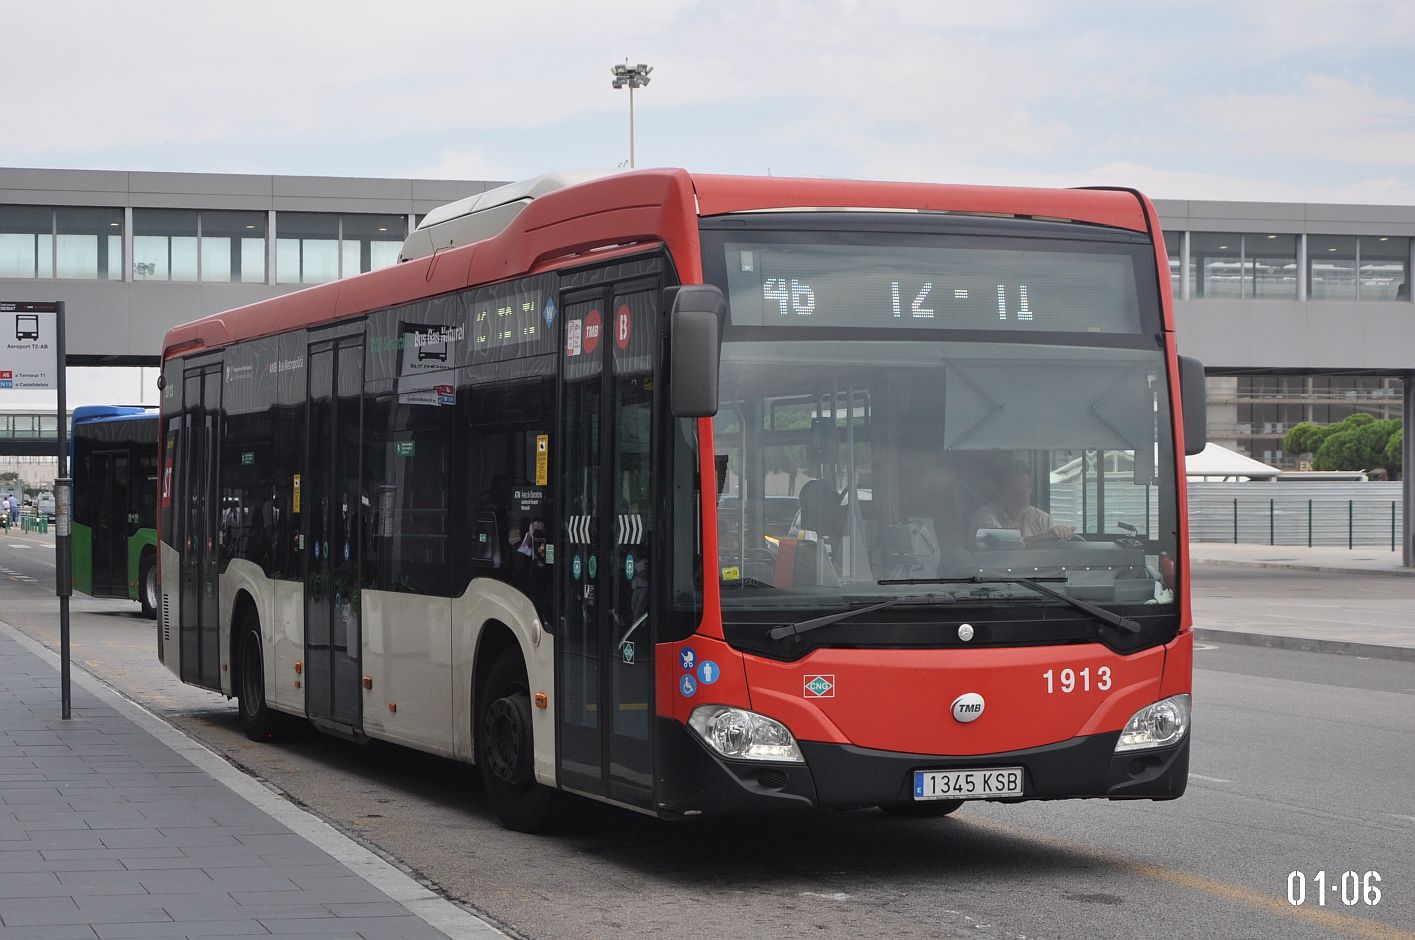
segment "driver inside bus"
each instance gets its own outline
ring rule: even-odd
[[[1075,534],[1074,527],[1055,524],[1049,514],[1031,504],[1033,483],[1031,474],[1026,465],[1018,461],[1013,461],[1003,467],[996,484],[997,496],[993,501],[980,507],[974,514],[972,521],[973,530],[986,529],[1003,529],[1020,531],[1025,545],[1030,546],[1042,542],[1068,540]]]

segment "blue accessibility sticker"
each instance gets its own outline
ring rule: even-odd
[[[703,685],[710,685],[716,682],[720,676],[720,669],[714,661],[708,660],[702,662],[698,668],[697,673],[699,679]]]
[[[695,669],[697,662],[696,652],[690,647],[684,647],[679,651],[680,665],[682,669],[691,671]]]
[[[697,682],[691,674],[685,674],[681,676],[679,685],[681,694],[685,697],[691,697],[697,692]]]

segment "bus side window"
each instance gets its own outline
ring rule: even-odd
[[[459,390],[459,406],[465,420],[465,492],[464,529],[478,542],[467,554],[469,578],[492,576],[520,587],[545,611],[549,605],[546,538],[550,507],[549,476],[537,476],[541,462],[548,468],[555,442],[546,416],[553,414],[553,380],[547,376],[532,376],[494,384],[464,387]],[[538,463],[538,447],[546,448],[545,460]]]

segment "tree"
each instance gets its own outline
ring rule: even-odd
[[[1331,432],[1335,430],[1336,425],[1319,425],[1304,421],[1292,427],[1287,433],[1284,439],[1284,449],[1290,454],[1315,453]]]
[[[1403,429],[1398,429],[1389,439],[1386,446],[1385,455],[1387,466],[1396,467],[1397,473],[1402,466]]]
[[[1401,431],[1401,422],[1397,420],[1377,420],[1369,414],[1360,413],[1351,416],[1336,424],[1319,429],[1325,432],[1314,453],[1313,468],[1319,470],[1367,470],[1383,468],[1393,475],[1400,473],[1401,465],[1398,445],[1393,453],[1390,448],[1391,439]]]

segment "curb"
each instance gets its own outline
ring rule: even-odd
[[[1329,575],[1377,575],[1383,578],[1415,578],[1415,568],[1339,568],[1333,565],[1306,565],[1290,562],[1249,562],[1238,559],[1218,558],[1194,558],[1190,556],[1189,565],[1222,565],[1226,568],[1281,568],[1287,571],[1313,571],[1325,573]]]
[[[1205,628],[1195,628],[1193,632],[1195,640],[1238,645],[1355,656],[1387,660],[1415,662],[1415,647],[1403,647],[1354,642]]]
[[[1415,577],[1415,569],[1357,568],[1282,562],[1272,562],[1220,559],[1196,559],[1191,556],[1190,567],[1210,565],[1229,567],[1276,569],[1322,573],[1383,576],[1388,577]]]

